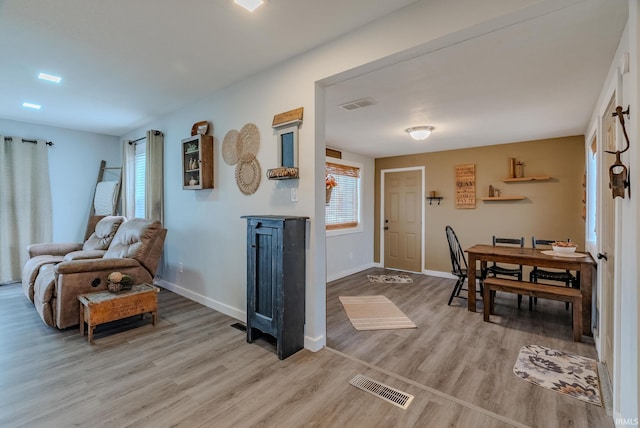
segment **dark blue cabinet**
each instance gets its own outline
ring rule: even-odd
[[[272,336],[277,340],[277,354],[280,359],[286,358],[304,347],[305,297],[305,238],[307,217],[281,216],[243,216],[247,221],[247,340],[249,344],[263,332]]]

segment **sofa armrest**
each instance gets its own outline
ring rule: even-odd
[[[99,259],[84,259],[68,261],[63,261],[55,266],[55,270],[57,274],[68,274],[88,272],[109,271],[113,271],[124,270],[128,268],[135,268],[141,266],[135,259],[125,258],[115,258],[107,259],[101,258]]]
[[[35,244],[32,244],[27,247],[27,250],[30,258],[40,255],[46,255],[63,256],[70,252],[81,250],[83,246],[83,243],[39,243]]]
[[[87,259],[101,259],[106,252],[106,250],[82,250],[78,251],[74,251],[69,253],[64,256],[64,261],[69,261]]]

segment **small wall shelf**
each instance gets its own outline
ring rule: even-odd
[[[427,196],[426,199],[427,200],[429,201],[429,205],[433,205],[432,204],[433,201],[437,201],[437,204],[440,205],[440,201],[444,198],[439,196],[430,197],[432,196]]]
[[[523,200],[527,198],[525,196],[513,195],[510,196],[489,197],[486,197],[480,199],[483,201],[504,201]]]
[[[511,178],[505,178],[501,180],[506,183],[515,182],[539,181],[547,181],[551,179],[553,177],[547,176],[530,176],[532,177]]]

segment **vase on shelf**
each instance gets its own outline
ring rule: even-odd
[[[329,204],[331,199],[332,192],[332,188],[326,188],[326,201],[325,199],[326,204]]]
[[[524,163],[521,162],[517,162],[515,171],[516,173],[516,178],[523,178],[524,176]]]

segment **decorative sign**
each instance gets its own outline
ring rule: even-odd
[[[279,127],[287,125],[293,122],[302,122],[303,116],[303,107],[299,108],[275,115],[272,123],[272,127]]]
[[[465,165],[459,165],[455,166],[456,196],[456,208],[463,209],[475,209],[476,205],[475,171],[475,164],[469,164]]]

